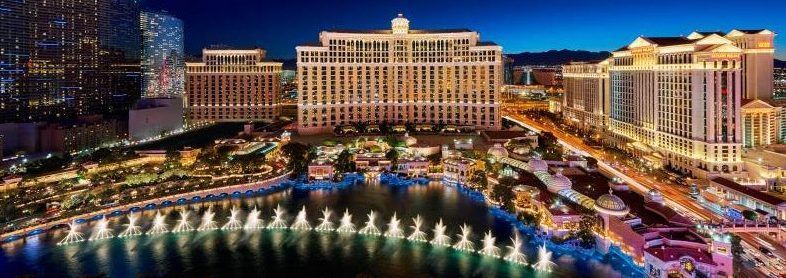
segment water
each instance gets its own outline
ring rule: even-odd
[[[605,258],[588,257],[577,253],[553,251],[554,265],[552,273],[536,272],[533,267],[447,246],[434,246],[426,242],[407,241],[397,229],[409,237],[413,232],[418,215],[422,222],[420,228],[426,241],[433,241],[436,222],[441,219],[444,225],[438,230],[446,236],[455,234],[458,243],[465,236],[474,243],[474,248],[500,255],[508,255],[509,238],[516,238],[510,224],[492,215],[484,204],[468,197],[454,188],[433,183],[406,187],[391,187],[375,184],[355,186],[336,191],[289,191],[261,197],[226,200],[165,209],[155,226],[156,211],[144,211],[135,221],[142,231],[152,231],[153,226],[164,229],[169,227],[183,232],[146,235],[89,241],[57,246],[57,242],[66,236],[67,231],[58,231],[3,245],[0,251],[0,276],[16,276],[26,274],[41,276],[78,276],[103,274],[112,277],[130,277],[142,275],[163,276],[248,276],[259,273],[269,277],[284,276],[302,277],[319,276],[345,277],[362,275],[407,277],[426,276],[538,277],[543,276],[571,277],[576,276],[615,277],[621,275],[610,264],[629,276],[631,272],[618,262],[607,263]],[[359,226],[377,233],[382,228],[388,233],[392,227],[396,237],[310,230],[290,230],[284,225],[305,219],[313,225],[326,223],[323,219],[327,215],[333,229],[352,224],[352,230]],[[229,230],[192,231],[209,208],[219,227],[234,220],[260,219],[245,230],[234,224]],[[532,235],[521,234],[522,253],[531,263],[537,263],[539,242]],[[128,217],[109,218],[109,227],[115,235],[121,233],[128,225]],[[86,239],[98,223],[81,224]],[[274,229],[258,229],[266,224],[273,224],[274,209],[280,204]],[[483,243],[495,241],[491,237],[474,231],[490,231],[496,239],[496,249]],[[355,217],[345,222],[347,212]],[[230,212],[233,207],[239,208],[233,216]],[[459,227],[467,224],[463,233]]]

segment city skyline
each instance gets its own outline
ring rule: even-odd
[[[686,36],[695,31],[718,31],[727,32],[733,29],[770,29],[777,33],[786,28],[786,23],[777,19],[786,9],[786,4],[766,1],[753,1],[768,5],[767,9],[753,8],[762,6],[751,2],[738,8],[733,1],[693,2],[685,3],[671,0],[654,3],[641,3],[616,1],[588,4],[572,0],[562,0],[550,3],[534,3],[511,1],[501,1],[497,5],[479,6],[471,1],[451,1],[448,6],[443,0],[418,3],[407,1],[389,1],[371,6],[359,4],[355,1],[325,4],[321,3],[246,2],[241,0],[230,0],[227,5],[215,6],[209,1],[166,1],[148,0],[143,4],[150,9],[164,9],[185,21],[186,53],[198,56],[202,48],[216,44],[227,44],[238,47],[258,46],[267,49],[270,58],[290,59],[295,57],[295,46],[313,41],[313,34],[326,29],[384,29],[387,25],[386,19],[400,12],[415,22],[413,28],[422,29],[471,27],[479,32],[483,40],[492,40],[502,45],[505,53],[535,52],[559,49],[598,51],[612,51],[628,43],[624,38],[642,35],[651,37],[681,35]],[[775,48],[782,49],[786,44],[786,39],[776,35]],[[284,11],[259,16],[259,9]],[[778,50],[775,58],[786,59],[786,54]],[[738,16],[717,16],[729,13],[730,6]],[[296,10],[286,7],[311,7]],[[703,13],[692,13],[699,10]]]

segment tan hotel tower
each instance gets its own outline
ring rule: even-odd
[[[411,30],[407,19],[400,15],[393,20],[391,30],[334,30],[321,32],[318,44],[297,46],[298,116],[298,132],[308,134],[331,132],[337,126],[359,123],[371,124],[385,122],[391,123],[440,124],[471,127],[478,129],[500,129],[500,114],[499,91],[502,81],[502,48],[494,43],[480,41],[479,33],[465,29],[453,30]]]

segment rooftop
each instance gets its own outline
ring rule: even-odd
[[[750,197],[769,204],[775,206],[786,204],[786,200],[773,195],[768,194],[742,185],[734,181],[721,177],[717,177],[711,180],[711,181],[727,188],[733,190]]]

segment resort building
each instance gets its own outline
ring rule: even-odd
[[[729,214],[729,210],[735,210],[739,212],[746,210],[756,211],[763,219],[767,216],[775,217],[780,220],[786,220],[786,200],[780,197],[761,191],[760,185],[754,184],[751,186],[745,184],[741,184],[741,182],[721,177],[718,177],[711,180],[704,196],[711,194],[717,197],[711,201],[721,207],[726,209],[725,213]]]
[[[742,90],[742,98],[747,99],[769,100],[773,98],[774,77],[774,39],[775,33],[769,30],[763,29],[757,30],[733,30],[724,36],[733,42],[735,46],[742,49],[742,73],[741,77],[743,85]],[[699,38],[707,34],[695,33],[688,37]]]
[[[742,118],[742,130],[743,146],[746,148],[753,148],[759,146],[766,146],[768,145],[778,143],[779,109],[762,100],[754,99],[744,100],[741,108]]]
[[[743,170],[741,156],[742,145],[741,104],[744,84],[742,80],[744,51],[731,40],[719,34],[694,33],[689,37],[639,37],[630,44],[614,52],[609,67],[611,87],[609,128],[618,137],[643,148],[645,152],[656,152],[663,157],[663,164],[673,169],[701,178],[722,174],[727,175],[741,175]]]
[[[439,125],[496,130],[500,128],[500,87],[503,81],[502,48],[494,43],[481,41],[478,32],[464,29],[452,30],[411,30],[407,19],[400,15],[392,21],[392,29],[363,31],[353,30],[332,30],[320,32],[319,43],[297,46],[298,132],[305,134],[332,132],[337,127],[355,124],[405,123]]]
[[[280,81],[283,63],[264,61],[266,52],[260,48],[250,49],[235,49],[214,48],[203,50],[202,63],[187,63],[187,79],[185,105],[188,121],[228,121],[232,122],[247,121],[274,121],[279,115],[279,93],[281,85]]]
[[[595,129],[600,130],[605,129],[608,122],[608,117],[610,109],[609,59],[598,62],[575,62],[563,66],[563,79],[564,93],[562,99],[562,114],[569,124],[586,129]]]
[[[479,168],[476,160],[467,158],[459,157],[450,157],[442,161],[443,165],[443,179],[451,183],[466,185],[471,176],[477,168]]]

